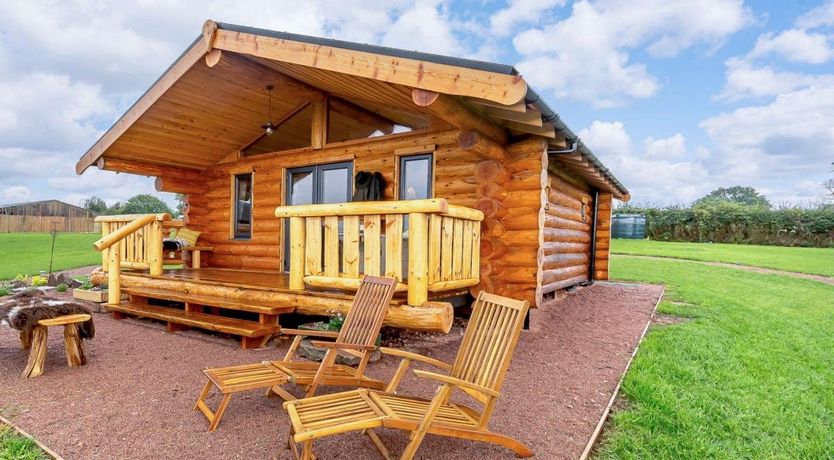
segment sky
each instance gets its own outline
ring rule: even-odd
[[[107,130],[200,33],[205,19],[511,64],[631,191],[632,203],[646,205],[684,205],[720,186],[751,185],[776,205],[817,203],[826,195],[821,183],[834,175],[834,1],[657,0],[514,0],[478,1],[348,0],[188,1],[142,0],[136,2],[0,0],[0,190],[0,203],[56,198],[75,204],[95,194],[111,204],[139,193],[154,193],[152,179],[91,169],[81,176],[74,175],[75,161]],[[171,194],[158,194],[172,204]]]

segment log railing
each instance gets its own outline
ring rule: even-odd
[[[398,281],[397,290],[408,292],[408,305],[419,306],[428,300],[428,292],[446,291],[477,285],[479,281],[480,222],[483,218],[482,212],[464,207],[448,204],[445,199],[363,202],[278,207],[275,212],[276,217],[289,218],[290,237],[289,252],[289,288],[303,290],[305,285],[356,290],[363,275],[382,275],[395,277]]]
[[[108,275],[108,304],[118,304],[121,300],[120,273],[122,268],[137,269],[148,269],[151,275],[161,275],[163,271],[163,255],[162,242],[167,224],[171,223],[171,216],[166,213],[157,214],[98,216],[95,221],[101,223],[102,238],[92,244],[96,250],[102,253],[102,268]]]

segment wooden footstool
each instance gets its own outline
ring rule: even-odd
[[[233,393],[257,389],[265,389],[269,395],[269,388],[286,384],[288,380],[288,376],[269,363],[250,364],[223,368],[207,369],[203,371],[208,379],[195,405],[194,410],[199,410],[205,415],[209,422],[209,431],[214,431],[219,424]],[[216,387],[222,395],[222,399],[215,411],[208,407],[205,401],[211,391],[212,387]]]
[[[22,378],[31,378],[39,376],[44,373],[44,367],[47,350],[48,327],[64,325],[64,340],[68,367],[74,367],[86,364],[86,358],[84,354],[82,342],[78,330],[78,324],[90,320],[92,315],[86,314],[72,314],[38,321],[38,325],[33,328],[20,331],[20,339],[23,349],[30,349],[27,366],[22,374]]]

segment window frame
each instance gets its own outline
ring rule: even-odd
[[[252,239],[254,226],[254,171],[245,171],[233,172],[231,175],[231,196],[230,235],[230,240],[239,241],[248,241]],[[243,234],[238,232],[238,224],[237,220],[238,212],[238,207],[241,201],[238,199],[239,185],[239,180],[242,176],[249,176],[250,188],[249,213],[249,229],[248,234]]]
[[[435,194],[435,151],[433,149],[428,151],[424,150],[417,152],[402,153],[397,155],[397,185],[396,189],[397,195],[397,200],[405,200],[404,196],[405,194],[403,188],[405,184],[405,171],[406,173],[405,163],[411,161],[428,159],[428,175],[427,179],[428,199],[434,198]]]

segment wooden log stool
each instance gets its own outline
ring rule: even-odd
[[[47,350],[48,327],[64,325],[64,341],[68,367],[74,367],[86,364],[86,359],[83,349],[82,341],[79,335],[78,324],[90,320],[92,315],[86,314],[73,314],[38,321],[37,325],[33,328],[20,331],[20,338],[23,349],[30,349],[27,366],[22,374],[22,378],[32,378],[43,374]]]

